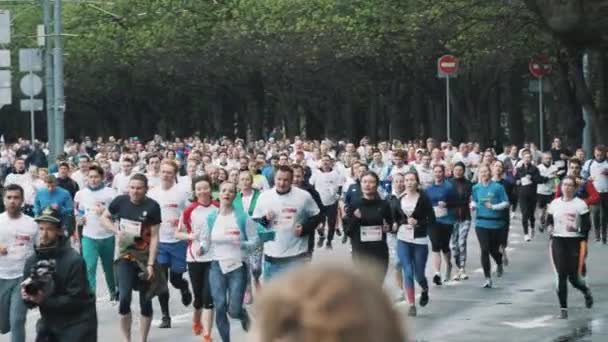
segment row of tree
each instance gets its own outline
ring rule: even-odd
[[[555,66],[546,108],[546,136],[561,135],[571,144],[580,144],[583,123],[581,105],[591,110],[598,123],[595,133],[598,142],[606,125],[606,55],[598,36],[574,43],[551,26],[551,16],[570,9],[555,7],[553,12],[542,12],[535,1],[508,0],[266,0],[260,1],[116,0],[107,4],[92,3],[66,4],[64,15],[66,38],[66,136],[75,138],[86,135],[150,136],[156,133],[186,135],[197,131],[206,136],[230,135],[262,137],[273,127],[284,127],[288,135],[306,134],[316,138],[325,136],[357,139],[365,134],[375,140],[432,136],[444,139],[446,132],[445,83],[436,76],[437,57],[449,53],[460,57],[460,73],[451,83],[453,138],[488,143],[538,141],[538,119],[537,94],[530,92],[527,65],[532,54],[545,53],[551,56]],[[0,124],[9,137],[28,135],[29,123],[16,106],[3,108]],[[16,31],[31,33],[40,19],[39,7],[11,6],[18,15]],[[592,88],[582,78],[582,53],[590,52]],[[14,42],[13,49],[33,45],[31,38]],[[39,120],[38,133],[45,135],[44,120]]]

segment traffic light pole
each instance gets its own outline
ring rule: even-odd
[[[45,43],[43,51],[44,55],[45,83],[46,106],[47,120],[47,130],[50,154],[49,155],[49,161],[54,161],[60,152],[56,150],[55,143],[55,126],[54,103],[53,78],[53,61],[51,51],[52,44],[48,34],[51,32],[51,5],[50,0],[42,0],[44,32],[44,41]]]
[[[64,149],[64,117],[65,105],[64,101],[63,62],[62,28],[62,20],[61,16],[62,12],[62,1],[55,1],[54,12],[54,66],[53,72],[54,76],[54,107],[55,139],[55,149],[56,153],[62,153]]]

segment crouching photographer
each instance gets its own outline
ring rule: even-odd
[[[24,272],[24,280],[21,287],[21,295],[27,307],[31,308],[38,307],[42,316],[37,325],[37,342],[44,342],[97,341],[97,318],[94,298],[89,292],[84,261],[78,253],[70,246],[69,239],[64,235],[59,211],[47,207],[35,220],[38,224],[39,234],[39,242],[35,249],[35,254],[26,261]]]

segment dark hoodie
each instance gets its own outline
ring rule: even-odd
[[[24,269],[25,277],[29,276],[34,266],[41,260],[55,260],[54,290],[39,306],[43,330],[55,337],[57,341],[83,341],[92,342],[97,341],[97,318],[95,297],[89,293],[89,288],[86,276],[86,267],[83,259],[71,246],[69,240],[65,237],[61,237],[56,246],[42,249],[36,247],[36,253],[27,260]]]
[[[472,191],[472,184],[469,180],[464,177],[459,178],[452,178],[451,181],[454,187],[456,194],[454,197],[453,206],[456,221],[460,222],[467,221],[471,220],[470,208],[469,207]]]

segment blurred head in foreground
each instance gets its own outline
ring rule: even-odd
[[[344,266],[313,266],[306,266],[275,280],[263,288],[255,308],[257,313],[253,332],[254,342],[367,342],[371,341],[396,342],[405,341],[405,334],[396,312],[378,282]]]

